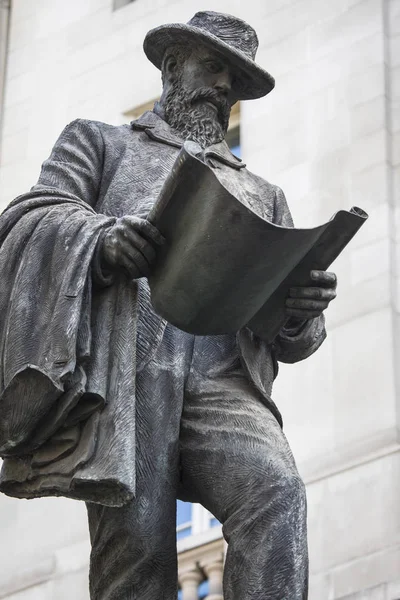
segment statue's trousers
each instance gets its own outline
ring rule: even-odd
[[[90,584],[92,600],[177,600],[176,558],[176,497],[201,503],[221,521],[228,546],[224,578],[224,600],[306,600],[307,594],[308,560],[307,549],[305,488],[299,476],[288,444],[280,426],[242,370],[235,336],[194,337],[168,325],[155,356],[137,375],[136,399],[137,477],[137,498],[122,508],[112,508],[89,503],[88,510],[92,546]]]

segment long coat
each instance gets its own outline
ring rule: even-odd
[[[166,323],[152,308],[146,279],[130,281],[123,276],[105,277],[98,263],[96,251],[106,230],[118,217],[129,214],[146,218],[183,143],[162,119],[150,111],[130,124],[117,127],[94,121],[76,120],[65,128],[43,166],[38,182],[29,192],[16,199],[0,217],[0,275],[2,282],[0,293],[0,455],[5,458],[0,479],[0,490],[11,496],[30,498],[51,495],[60,495],[118,507],[135,495],[135,376],[148,362],[161,342]],[[297,331],[283,328],[272,345],[266,344],[245,327],[236,334],[243,368],[279,421],[280,415],[271,398],[272,384],[277,372],[277,361],[294,363],[311,355],[325,339],[324,319],[320,317],[309,321]],[[206,149],[205,159],[224,185],[255,211],[272,222],[289,227],[293,225],[283,192],[276,186],[249,172],[243,163],[231,153],[225,141]]]

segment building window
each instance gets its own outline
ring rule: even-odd
[[[190,536],[194,536],[202,533],[220,525],[219,521],[207,510],[202,505],[185,502],[178,500],[176,505],[177,509],[177,540],[181,540]]]
[[[113,0],[113,10],[116,10],[121,8],[133,2],[135,0]]]
[[[178,500],[177,503],[177,540],[182,539],[191,535],[192,535],[192,504]]]

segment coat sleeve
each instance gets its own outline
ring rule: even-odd
[[[101,179],[103,150],[101,133],[95,123],[76,121],[66,127],[43,166],[38,182],[29,192],[16,199],[0,216],[0,272],[2,283],[0,291],[0,407],[0,450],[3,454],[27,447],[36,447],[34,430],[43,423],[48,433],[49,414],[60,406],[60,398],[76,388],[74,376],[89,356],[91,348],[90,324],[91,306],[91,261],[101,232],[114,222],[114,218],[96,213],[92,207],[96,202]],[[80,394],[84,387],[84,372],[78,386]],[[56,427],[57,417],[53,421]]]
[[[320,346],[326,337],[325,322],[324,314],[319,317],[307,320],[301,323],[294,323],[289,320],[286,325],[281,330],[274,342],[273,347],[276,359],[282,362],[289,363],[294,363],[303,360],[315,352]],[[293,220],[283,192],[280,188],[276,187],[276,193],[274,211],[274,222],[279,225],[286,227],[294,227]]]
[[[95,122],[78,119],[66,126],[56,143],[49,158],[43,163],[41,173],[38,182],[31,191],[43,194],[52,193],[57,190],[58,195],[72,195],[92,207],[96,204],[100,190],[104,159],[104,143],[100,128]],[[92,261],[92,270],[93,282],[98,288],[110,286],[114,279],[112,274],[104,272],[101,266],[100,251],[105,231],[100,234]]]

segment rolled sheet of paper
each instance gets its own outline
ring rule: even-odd
[[[289,287],[307,285],[311,269],[326,269],[340,253],[368,217],[362,209],[354,208],[349,211],[340,211],[327,223],[311,229],[285,228],[265,220],[229,192],[218,179],[213,169],[201,161],[201,148],[192,142],[185,142],[148,218],[166,238],[166,243],[159,255],[153,272],[149,279],[152,303],[156,311],[172,324],[187,332],[198,335],[215,335],[235,332],[247,325],[264,340],[271,342],[285,322],[284,305]]]

